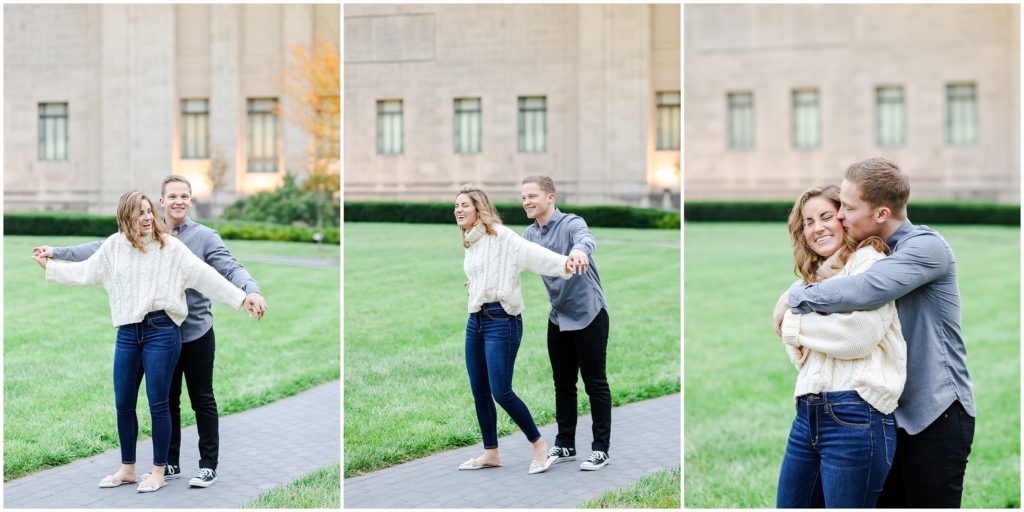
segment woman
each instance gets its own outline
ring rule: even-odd
[[[906,372],[906,349],[894,301],[876,310],[832,315],[786,313],[782,327],[782,336],[787,352],[799,371],[795,390],[797,414],[793,422],[780,474],[777,501],[778,508],[826,507],[861,508],[875,505],[891,465],[895,446],[895,424],[892,412],[904,387]],[[886,255],[888,249],[879,237],[871,237],[859,243],[847,238],[839,217],[839,187],[830,185],[805,191],[794,205],[789,218],[789,227],[794,246],[795,269],[805,283],[858,274]]]
[[[138,432],[136,402],[141,379],[145,377],[152,422],[153,444],[153,468],[149,476],[137,485],[137,492],[153,492],[163,487],[171,432],[169,393],[172,373],[179,356],[181,345],[180,326],[188,314],[184,290],[190,288],[237,310],[241,308],[245,294],[199,259],[177,239],[170,235],[166,227],[154,217],[152,203],[142,192],[129,192],[121,196],[117,209],[118,233],[107,238],[99,249],[86,261],[75,263],[52,261],[38,252],[32,257],[46,270],[46,281],[77,286],[102,284],[107,290],[113,323],[117,330],[113,370],[115,399],[122,464],[117,472],[102,479],[98,486],[106,488],[135,483],[135,448]]]
[[[465,250],[464,269],[469,281],[469,317],[466,332],[465,357],[478,420],[484,443],[484,453],[461,464],[459,470],[473,470],[500,466],[494,400],[499,403],[532,443],[534,453],[528,474],[546,472],[552,461],[547,457],[548,445],[542,438],[527,407],[511,388],[515,359],[521,342],[523,301],[521,290],[520,273],[525,270],[548,276],[571,277],[573,269],[568,266],[568,258],[525,240],[503,225],[487,194],[467,184],[462,188],[456,198],[454,213],[456,221],[461,230]]]

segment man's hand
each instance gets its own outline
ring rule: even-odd
[[[584,252],[578,249],[574,249],[568,254],[569,262],[566,266],[575,273],[583,274],[589,269],[589,258]]]
[[[40,256],[48,258],[53,258],[53,247],[44,245],[42,246],[32,248],[33,256]]]
[[[781,339],[782,335],[781,328],[786,310],[789,308],[788,299],[788,289],[780,297],[775,306],[773,313],[773,323],[775,332]]]
[[[254,292],[248,294],[243,302],[243,306],[249,314],[250,318],[254,316],[256,320],[260,320],[265,312],[267,307],[263,297],[261,294]]]
[[[32,259],[36,261],[43,269],[47,269],[47,264],[50,258],[35,254],[33,254]]]

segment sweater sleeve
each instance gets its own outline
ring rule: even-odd
[[[838,359],[856,359],[868,356],[883,338],[889,327],[895,320],[897,313],[894,301],[890,301],[877,309],[825,315],[819,313],[795,314],[790,310],[786,312],[782,326],[783,342],[791,346],[801,346],[827,354]],[[878,252],[863,249],[856,252],[847,264],[849,273],[858,273],[864,271],[874,262],[882,257]]]
[[[183,245],[178,248],[183,254],[182,263],[187,266],[185,288],[193,289],[215,301],[231,307],[236,311],[240,309],[247,293],[235,286],[210,266],[197,257]]]
[[[538,244],[526,240],[509,230],[509,242],[516,248],[517,256],[517,270],[522,271],[529,271],[541,275],[568,279],[574,275],[565,268],[569,257],[552,251]]]
[[[802,347],[798,347],[790,345],[784,345],[792,363],[793,363],[797,370],[801,369],[806,361],[809,351]]]
[[[52,260],[47,263],[45,274],[47,282],[75,286],[90,286],[102,284],[106,275],[106,257],[112,243],[112,237],[106,240],[84,261],[73,262],[57,261]]]

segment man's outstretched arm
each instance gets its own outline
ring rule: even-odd
[[[888,302],[901,298],[919,287],[943,276],[952,260],[952,255],[943,241],[936,236],[918,235],[906,241],[899,251],[873,264],[864,272],[853,276],[841,277],[809,285],[795,284],[789,288],[789,306],[794,314],[805,314],[813,312],[836,313],[877,309]]]
[[[42,246],[33,248],[33,254],[39,254],[59,260],[75,262],[84,261],[94,254],[102,244],[104,240],[98,240],[93,242],[67,247],[58,247]]]
[[[568,222],[567,226],[568,232],[573,244],[572,248],[569,254],[570,261],[574,268],[578,268],[582,272],[586,272],[589,268],[589,257],[593,254],[596,249],[596,242],[584,219],[580,217],[575,217]]]
[[[245,307],[250,313],[255,314],[257,319],[261,318],[267,307],[258,284],[245,268],[229,251],[218,233],[214,232],[208,238],[203,260],[234,285],[246,292]]]

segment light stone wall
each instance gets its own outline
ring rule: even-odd
[[[518,199],[521,179],[530,174],[550,174],[559,186],[559,202],[650,205],[650,193],[655,192],[659,207],[661,189],[648,182],[655,156],[679,161],[679,152],[653,152],[654,90],[679,90],[679,6],[634,5],[347,5],[345,9],[344,188],[347,199],[449,200],[463,182],[477,183],[496,200]],[[518,153],[518,96],[544,95],[547,99],[547,151],[543,153]],[[453,99],[478,96],[482,102],[482,153],[471,155],[456,154],[453,149]],[[376,101],[397,98],[403,100],[404,150],[402,155],[377,155]]]
[[[64,210],[111,214],[121,193],[134,187],[158,197],[160,178],[172,172],[187,176],[192,183],[201,215],[217,211],[236,198],[277,186],[286,171],[303,174],[312,138],[282,115],[279,119],[279,171],[272,173],[248,173],[246,169],[246,98],[277,97],[284,113],[289,109],[281,74],[290,61],[290,43],[309,44],[317,40],[340,43],[340,7],[336,5],[220,5],[9,5],[4,7],[4,126],[4,193],[6,210]],[[227,186],[212,205],[206,175],[210,160],[181,160],[180,98],[209,98],[210,148],[219,150],[229,165]],[[69,103],[69,160],[60,162],[37,161],[38,103],[49,101]]]
[[[849,163],[879,155],[894,160],[910,175],[912,199],[980,199],[1020,203],[1019,48],[1019,5],[692,5],[686,7],[684,122],[686,152],[684,170],[686,199],[793,198],[809,186],[827,182],[838,183]],[[975,82],[978,101],[978,144],[970,147],[952,147],[945,143],[946,83],[962,81]],[[879,148],[875,141],[875,87],[889,85],[903,85],[907,112],[906,145],[899,148]],[[818,150],[793,150],[791,136],[791,90],[802,87],[819,88],[823,142]],[[755,138],[753,151],[727,150],[727,92],[752,91],[754,98]]]

